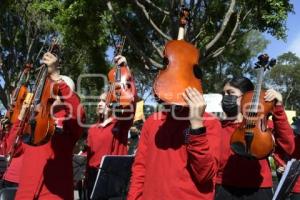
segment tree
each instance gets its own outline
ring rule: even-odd
[[[285,35],[287,14],[292,11],[293,7],[288,0],[265,0],[261,1],[249,0],[238,1],[234,0],[221,1],[217,0],[201,0],[181,1],[177,0],[163,1],[158,0],[154,1],[143,0],[126,0],[122,1],[112,1],[111,11],[113,12],[112,24],[116,26],[115,28],[119,34],[126,34],[131,46],[134,50],[135,58],[139,58],[147,68],[160,68],[163,55],[163,47],[166,42],[177,37],[178,24],[177,26],[179,5],[184,2],[191,10],[190,25],[187,29],[187,39],[198,47],[201,51],[202,55],[201,62],[203,66],[210,60],[218,57],[229,47],[233,47],[240,38],[252,30],[258,30],[264,32],[268,32],[280,39],[285,39]]]
[[[33,62],[35,68],[39,67],[39,60],[41,56],[46,50],[52,36],[57,36],[60,40],[62,73],[72,77],[75,83],[80,74],[87,73],[106,73],[108,68],[105,54],[107,47],[108,32],[105,28],[105,23],[101,21],[105,14],[101,15],[104,11],[104,7],[94,6],[91,2],[79,1],[73,1],[74,5],[70,1],[48,0],[41,1],[37,0],[30,1],[26,0],[18,1],[15,0],[11,1],[5,0],[1,1],[0,12],[0,60],[1,66],[0,75],[4,80],[4,86],[0,88],[0,99],[5,108],[8,108],[9,96],[12,91],[12,85],[23,66],[27,62]],[[84,89],[87,93],[96,94],[100,89],[103,84],[96,80],[83,80]],[[92,12],[99,17],[91,16],[88,15]],[[94,25],[97,21],[97,26]]]
[[[212,0],[208,1],[204,0],[194,0],[184,2],[191,10],[190,23],[186,31],[186,39],[196,45],[200,50],[201,55],[200,62],[200,66],[204,72],[205,76],[203,80],[205,92],[213,92],[220,91],[220,86],[222,82],[229,74],[238,75],[242,73],[248,73],[250,69],[252,58],[265,49],[267,42],[263,37],[260,32],[268,32],[278,38],[283,39],[286,37],[285,32],[286,28],[285,23],[288,13],[292,11],[293,7],[287,0],[277,1],[268,0],[260,1],[238,1],[232,0],[222,1]],[[130,45],[125,51],[128,58],[139,69],[147,68],[147,70],[154,71],[162,67],[163,53],[163,47],[168,40],[172,39],[176,39],[178,30],[178,15],[181,1],[177,0],[163,1],[134,0],[126,1],[111,1],[111,10],[113,14],[111,21],[115,28],[112,29],[114,34],[126,34]]]
[[[56,33],[54,26],[51,20],[52,16],[58,9],[58,1],[45,1],[42,3],[39,1],[10,1],[6,0],[1,2],[0,13],[0,57],[1,57],[0,61],[1,65],[0,74],[4,81],[4,87],[0,86],[0,98],[4,107],[8,108],[9,97],[12,91],[11,85],[15,80],[17,76],[16,76],[21,70],[24,64],[30,62],[37,64],[40,54],[49,41],[49,36]]]
[[[296,110],[298,114],[300,111],[300,104],[299,100],[300,96],[300,58],[296,56],[297,55],[291,52],[288,52],[278,56],[277,60],[277,64],[270,72],[268,76],[270,79],[269,84],[276,89],[277,89],[282,93],[284,98],[284,102],[286,109]]]
[[[116,38],[126,35],[129,40],[124,50],[124,54],[137,76],[139,92],[150,91],[144,86],[151,86],[155,74],[149,75],[148,69],[155,72],[161,66],[163,54],[163,45],[169,40],[177,37],[179,6],[184,1],[174,0],[167,1],[157,0],[134,0],[112,1],[112,10],[107,7],[103,1],[95,0],[86,1],[82,0],[46,0],[42,1],[34,0],[11,1],[2,0],[0,10],[0,42],[2,62],[2,76],[5,83],[4,88],[0,88],[0,98],[6,108],[8,104],[8,95],[11,91],[9,85],[15,78],[24,62],[30,60],[36,61],[41,48],[47,45],[48,40],[51,35],[57,35],[61,38],[62,54],[62,73],[71,76],[75,81],[80,74],[87,73],[107,73],[110,64],[107,59],[106,53],[108,46],[112,47]],[[240,67],[249,62],[254,53],[242,45],[251,35],[253,30],[270,33],[280,39],[285,39],[285,23],[288,13],[293,11],[293,7],[288,0],[264,0],[260,1],[252,0],[189,0],[184,3],[191,9],[190,24],[187,29],[187,35],[186,39],[196,45],[201,51],[201,66],[207,76],[205,82],[210,86],[207,91],[217,91],[219,86],[216,81],[230,73],[239,73]],[[87,94],[99,94],[102,84],[95,80],[84,80],[84,89]],[[252,39],[259,42],[261,37]],[[262,42],[260,49],[264,46]]]
[[[217,58],[209,60],[202,69],[203,69],[204,73],[204,79],[203,83],[206,92],[218,92],[222,91],[222,87],[225,80],[230,77],[237,76],[247,76],[254,77],[254,70],[253,58],[256,58],[256,56],[264,51],[268,43],[268,42],[259,31],[250,31],[236,41],[235,45],[228,49],[219,56]]]

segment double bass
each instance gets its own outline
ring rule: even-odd
[[[109,71],[108,75],[109,87],[106,98],[106,105],[109,107],[119,107],[123,108],[132,105],[132,104],[135,100],[136,96],[136,88],[134,82],[133,76],[129,68],[125,63],[121,63],[120,65],[116,65]],[[121,43],[116,46],[114,57],[118,56],[116,55],[121,55],[123,50],[126,38],[124,37],[123,36]]]
[[[254,91],[250,91],[245,93],[242,97],[241,102],[241,111],[243,115],[243,120],[241,124],[234,132],[231,137],[230,144],[233,151],[238,154],[244,156],[257,159],[261,159],[265,158],[272,153],[274,146],[274,139],[271,130],[267,128],[267,116],[272,110],[275,104],[275,101],[267,102],[264,100],[265,92],[262,88],[264,72],[272,67],[276,64],[276,60],[274,59],[269,60],[269,56],[267,54],[263,54],[258,57],[259,61],[255,64],[258,71],[257,76],[257,80]]]
[[[202,93],[201,76],[199,72],[199,68],[198,64],[200,57],[200,53],[198,49],[192,44],[184,41],[185,32],[185,28],[189,20],[189,10],[183,6],[180,13],[179,28],[178,36],[177,40],[173,40],[168,42],[165,46],[164,53],[164,68],[160,70],[158,75],[155,80],[154,85],[154,92],[159,100],[170,104],[182,106],[187,106],[187,104],[183,99],[182,95],[187,87],[191,87],[195,88]]]

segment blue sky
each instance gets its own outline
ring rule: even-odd
[[[285,41],[281,40],[277,40],[277,39],[268,34],[264,34],[266,38],[270,41],[270,43],[265,51],[267,53],[272,57],[276,57],[281,54],[290,51],[297,54],[300,58],[300,1],[298,0],[291,0],[291,1],[294,6],[294,10],[295,14],[289,14],[287,21],[287,29],[288,27],[287,34],[287,40]]]

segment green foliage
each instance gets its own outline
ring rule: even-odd
[[[234,75],[244,75],[249,73],[252,66],[251,60],[264,50],[268,42],[262,36],[261,32],[267,32],[278,38],[285,39],[286,21],[289,12],[292,12],[293,7],[289,0],[265,0],[261,1],[249,0],[237,1],[233,7],[232,14],[228,19],[228,23],[217,41],[208,49],[208,44],[219,34],[225,20],[231,1],[208,0],[202,1],[193,0],[184,2],[191,10],[190,23],[187,29],[186,39],[194,44],[200,49],[201,55],[201,66],[204,72],[204,88],[206,92],[218,92],[223,81],[227,76]],[[162,0],[147,1],[135,0],[133,1],[126,0],[122,1],[111,1],[114,11],[112,20],[114,25],[113,34],[119,35],[124,34],[128,36],[130,46],[126,46],[125,53],[132,66],[143,72],[145,68],[157,68],[162,62],[163,47],[168,39],[167,37],[176,39],[178,31],[179,0],[161,1]],[[144,81],[145,84],[152,85],[154,79],[150,75],[148,81]]]
[[[262,53],[267,46],[268,42],[259,31],[251,31],[243,36],[237,41],[233,47],[229,48],[221,55],[217,58],[206,63],[201,66],[204,72],[204,80],[203,82],[206,92],[221,92],[223,83],[226,79],[233,76],[243,76],[247,75],[249,76],[253,76],[253,60],[258,54]]]
[[[300,111],[300,104],[299,100],[300,96],[300,58],[295,55],[294,53],[290,52],[281,55],[277,58],[278,63],[271,71],[269,74],[270,81],[269,82],[270,85],[281,92],[282,92],[284,99],[286,109],[296,110],[299,115]]]
[[[254,24],[254,28],[258,29],[260,31],[267,32],[271,34],[279,39],[286,39],[286,22],[289,12],[293,12],[293,6],[289,0],[266,0],[262,1],[250,0],[246,0],[243,2],[246,7],[246,10],[252,10],[251,16],[248,22],[249,22],[248,26],[251,26],[251,24]]]
[[[156,73],[150,73],[147,69],[155,68],[155,64],[162,64],[162,55],[163,47],[168,39],[177,37],[178,28],[179,0],[172,0],[168,1],[156,0],[151,1],[133,0],[111,1],[115,12],[109,11],[105,2],[97,0],[35,0],[29,1],[25,0],[17,1],[2,0],[0,8],[0,40],[1,54],[3,66],[1,72],[6,84],[0,91],[0,98],[6,107],[9,99],[6,99],[11,91],[8,83],[12,82],[26,60],[33,60],[37,66],[37,55],[44,43],[48,44],[50,36],[57,35],[61,38],[62,58],[62,74],[71,76],[75,82],[82,73],[107,73],[110,65],[106,53],[109,46],[113,48],[115,39],[124,35],[128,37],[123,54],[127,57],[129,65],[135,73],[140,97],[149,93]],[[278,38],[284,39],[285,35],[287,14],[294,9],[289,0],[237,0],[228,19],[228,23],[216,43],[207,48],[207,46],[220,31],[232,0],[206,0],[202,1],[192,0],[184,2],[191,8],[191,21],[187,30],[187,39],[196,45],[201,51],[201,66],[204,72],[204,82],[206,91],[212,92],[219,91],[222,80],[231,74],[236,75],[248,73],[251,65],[251,59],[264,49],[267,43],[260,33],[262,31],[268,32]],[[104,82],[94,79],[86,79],[82,81],[84,95],[99,95]],[[145,17],[145,12],[138,3],[142,5],[149,16]],[[149,20],[156,24],[157,28],[152,25]]]
[[[0,62],[2,66],[0,72],[1,77],[3,78],[5,83],[4,87],[0,87],[0,98],[3,104],[6,108],[8,107],[9,97],[12,91],[11,84],[13,84],[15,79],[25,63],[32,62],[38,67],[38,54],[49,41],[47,40],[48,36],[56,33],[55,25],[53,22],[53,17],[59,9],[59,3],[54,3],[60,1],[46,1],[42,2],[37,0],[31,1],[17,1],[15,0],[11,1],[5,0],[1,1],[0,24],[1,29],[0,32]]]

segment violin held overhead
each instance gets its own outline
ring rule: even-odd
[[[237,128],[231,137],[231,141],[230,142],[232,150],[236,153],[240,155],[254,158],[259,159],[265,158],[273,151],[274,145],[274,141],[273,136],[270,129],[267,128],[267,116],[272,110],[274,105],[274,101],[268,102],[264,100],[265,93],[262,89],[264,71],[271,68],[276,64],[276,60],[274,59],[269,60],[268,54],[263,54],[258,57],[259,61],[255,64],[258,71],[257,80],[254,91],[251,91],[244,94],[241,101],[241,111],[243,115],[243,120],[239,128]]]
[[[182,94],[187,87],[195,88],[202,93],[202,88],[200,79],[200,75],[195,72],[199,71],[198,64],[200,56],[199,55],[199,50],[193,45],[185,41],[184,40],[185,31],[185,27],[188,21],[189,11],[184,7],[182,7],[180,17],[179,31],[177,40],[173,40],[168,42],[165,46],[164,53],[164,61],[165,69],[161,69],[154,83],[154,93],[156,94],[157,98],[164,102],[175,105],[188,106],[182,97]]]
[[[131,105],[135,100],[136,93],[136,89],[131,71],[130,70],[126,63],[121,63],[120,65],[116,64],[108,73],[109,87],[106,98],[106,105],[109,107],[125,107]],[[125,41],[125,37],[123,37],[122,40],[121,44],[118,45],[115,50],[115,57],[122,54],[123,49]]]

